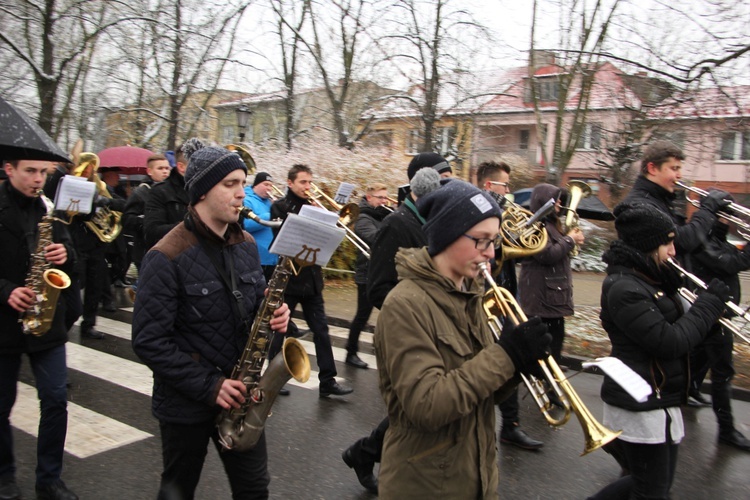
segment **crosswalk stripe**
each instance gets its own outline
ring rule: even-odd
[[[152,435],[123,423],[80,406],[68,401],[68,426],[65,447],[65,451],[79,458],[85,458],[148,438]],[[38,436],[39,417],[39,405],[35,388],[26,384],[18,382],[18,395],[11,414],[11,424],[18,429],[36,437]]]
[[[153,379],[151,370],[145,365],[105,353],[73,343],[68,343],[66,347],[68,368],[73,369],[150,397],[152,393]]]

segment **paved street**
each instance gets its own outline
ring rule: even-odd
[[[63,478],[84,499],[155,499],[161,468],[160,446],[157,421],[150,415],[150,371],[135,358],[130,346],[131,307],[119,289],[120,311],[100,317],[97,328],[107,334],[104,340],[79,339],[77,327],[73,328],[73,340],[68,346],[70,382],[70,422]],[[301,339],[312,359],[313,379],[303,386],[292,384],[290,397],[279,397],[267,425],[272,498],[331,499],[356,499],[375,498],[360,487],[353,472],[340,460],[341,452],[356,439],[370,432],[385,414],[379,394],[370,333],[362,334],[362,357],[374,369],[360,370],[343,365],[346,330],[336,326],[332,330],[340,379],[356,388],[348,397],[322,399],[318,398],[316,366],[311,338]],[[511,447],[499,448],[500,494],[505,499],[583,499],[619,476],[619,466],[601,450],[580,458],[584,443],[582,432],[575,418],[559,431],[548,428],[529,398],[521,400],[522,424],[529,434],[546,442],[543,451],[530,452]],[[674,499],[723,499],[750,498],[750,455],[716,443],[716,425],[712,410],[684,408],[687,437],[681,448],[673,495]],[[26,498],[33,498],[37,407],[30,368],[24,365],[19,400],[12,416],[20,485]],[[229,488],[215,450],[210,450],[196,497],[203,499],[230,498]],[[580,396],[598,418],[601,414],[599,395],[600,376],[583,373],[571,379]],[[344,300],[331,288],[326,296],[331,322],[340,324],[353,317],[352,296]],[[735,401],[737,427],[750,436],[750,403]],[[594,290],[598,286],[594,277],[590,286]]]

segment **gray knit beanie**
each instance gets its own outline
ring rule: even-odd
[[[191,206],[195,205],[200,199],[204,195],[232,171],[240,169],[247,173],[247,168],[238,153],[219,147],[204,147],[193,152],[190,156],[185,174],[185,187],[188,193]]]
[[[426,221],[423,227],[428,239],[428,253],[433,256],[439,253],[477,224],[482,221],[491,217],[501,218],[501,209],[489,194],[462,180],[454,179],[447,181],[442,187],[422,197],[417,200],[417,208]]]

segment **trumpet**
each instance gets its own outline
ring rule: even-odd
[[[732,212],[723,211],[719,211],[716,215],[729,221],[737,225],[739,234],[746,240],[750,241],[750,209],[736,203],[730,201],[728,209]],[[697,200],[690,197],[689,192],[695,193],[701,197],[706,197],[708,192],[699,188],[693,187],[678,181],[674,184],[686,191],[686,200],[695,207],[699,208],[701,204],[700,200]]]
[[[368,259],[370,259],[370,249],[368,244],[363,240],[352,230],[348,226],[358,218],[359,214],[359,207],[354,203],[349,203],[342,206],[325,193],[313,183],[311,183],[311,189],[306,191],[310,202],[314,205],[324,209],[329,210],[329,208],[325,206],[321,200],[323,200],[335,211],[339,214],[337,225],[346,231],[346,238]]]
[[[681,274],[701,289],[707,289],[707,285],[697,276],[689,272],[679,265],[675,260],[670,258],[666,261]],[[723,317],[719,319],[719,323],[745,342],[750,344],[750,338],[741,332],[742,328],[734,324],[729,318]],[[745,309],[731,301],[727,301],[724,306],[740,318],[747,324],[750,320],[750,308]],[[697,295],[683,286],[679,291],[680,295],[686,300],[692,304],[697,300]]]
[[[270,197],[272,201],[276,201],[277,200],[285,197],[285,193],[278,186],[274,184],[272,184],[272,194],[270,194]]]
[[[582,456],[598,449],[618,437],[622,431],[614,431],[599,423],[584,404],[552,356],[548,356],[545,360],[538,361],[549,385],[563,403],[564,413],[562,417],[556,418],[551,414],[552,404],[549,399],[544,383],[535,377],[522,374],[522,378],[549,425],[556,427],[564,425],[569,419],[572,411],[577,416],[585,437],[585,446]],[[478,264],[490,288],[484,295],[483,306],[491,330],[496,340],[501,336],[503,318],[514,325],[527,321],[527,317],[509,291],[498,286],[492,277],[488,266],[486,262]]]

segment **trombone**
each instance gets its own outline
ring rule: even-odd
[[[521,374],[523,380],[548,423],[554,427],[562,426],[569,420],[571,411],[575,413],[581,425],[585,439],[585,447],[582,456],[598,449],[618,437],[622,431],[613,431],[599,423],[584,404],[552,356],[548,356],[545,360],[538,361],[550,387],[554,390],[564,407],[564,415],[558,419],[554,418],[551,413],[552,406],[543,382],[535,377]],[[515,325],[527,321],[527,317],[508,290],[498,286],[492,277],[487,262],[479,263],[479,268],[490,288],[484,295],[483,306],[491,330],[496,340],[501,336],[503,318]]]
[[[700,278],[681,267],[675,260],[670,258],[666,261],[680,273],[700,288],[706,290],[707,286]],[[719,323],[745,342],[750,344],[750,338],[741,332],[742,328],[734,324],[729,318],[723,317],[719,319]],[[747,309],[744,309],[730,300],[725,303],[726,308],[730,310],[743,320],[747,324],[750,320],[750,314]],[[697,295],[693,292],[682,286],[679,290],[680,295],[686,300],[692,304],[697,300]]]
[[[325,206],[321,200],[323,200],[335,211],[339,214],[337,225],[346,231],[346,237],[369,261],[370,257],[370,249],[368,244],[363,240],[352,230],[348,226],[358,218],[359,214],[359,207],[354,203],[349,203],[342,206],[325,193],[312,182],[311,187],[306,193],[311,203],[316,206],[328,210],[330,209]]]
[[[735,223],[738,227],[738,233],[746,240],[750,240],[750,209],[731,201],[727,209],[732,212],[724,211],[719,211],[716,215],[729,221]],[[675,185],[685,190],[687,201],[698,209],[701,205],[701,201],[690,198],[688,192],[692,192],[702,197],[706,197],[709,193],[702,189],[693,187],[676,180]],[[737,216],[738,213],[742,216]]]

